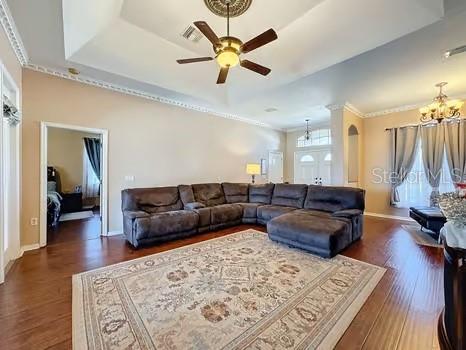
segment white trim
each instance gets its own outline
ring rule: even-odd
[[[398,216],[382,214],[377,213],[365,212],[364,215],[369,216],[382,218],[389,219],[397,220],[402,221],[414,222],[414,220],[412,218],[408,217]]]
[[[40,158],[40,216],[39,220],[40,242],[40,247],[46,246],[47,242],[47,164],[47,143],[48,129],[49,127],[93,133],[101,135],[102,149],[102,170],[101,197],[101,236],[108,236],[108,130],[65,124],[50,122],[41,122]]]
[[[123,235],[124,233],[120,231],[109,231],[107,235],[108,237],[113,236]]]
[[[2,23],[3,28],[9,40],[11,46],[19,62],[22,66],[26,65],[29,60],[25,47],[22,41],[14,21],[8,6],[6,0],[0,0],[0,19]]]
[[[21,246],[20,251],[19,257],[21,257],[23,256],[25,252],[39,249],[41,248],[39,244],[36,243],[36,244],[27,245]]]
[[[39,72],[70,80],[89,85],[125,94],[139,97],[166,104],[213,115],[219,117],[246,123],[261,127],[282,131],[281,129],[275,128],[268,124],[240,116],[227,113],[218,112],[211,109],[183,102],[142,91],[103,81],[81,75],[78,76],[69,74],[67,72],[30,63],[28,63],[25,68]]]

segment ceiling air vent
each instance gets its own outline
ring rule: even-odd
[[[191,25],[189,25],[181,34],[184,38],[190,41],[195,43],[199,42],[202,38],[203,36],[201,32],[198,29]]]
[[[274,107],[265,109],[265,112],[269,113],[276,112],[279,110],[276,108],[272,108]]]

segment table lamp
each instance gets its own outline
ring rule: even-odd
[[[255,176],[261,174],[261,169],[260,164],[252,163],[248,163],[246,168],[247,174],[252,176],[252,182],[254,185],[255,181]]]

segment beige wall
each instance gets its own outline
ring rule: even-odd
[[[360,117],[354,113],[350,111],[345,108],[343,112],[343,145],[344,153],[343,157],[344,163],[343,167],[344,171],[344,181],[345,185],[357,186],[361,187],[364,183],[364,144],[365,146],[364,137],[365,130],[364,125],[364,119]],[[352,125],[356,127],[359,134],[357,155],[354,154],[350,148],[350,141],[348,131]],[[358,166],[358,183],[354,184],[349,184],[349,166],[350,162],[357,160]]]
[[[39,226],[29,226],[30,217],[39,217],[39,163],[40,121],[46,121],[105,129],[109,129],[109,230],[121,232],[120,191],[128,187],[160,186],[213,181],[249,181],[250,177],[245,172],[246,162],[260,162],[260,158],[267,158],[269,150],[285,150],[285,137],[284,133],[222,118],[93,87],[24,69],[23,76],[23,172],[29,176],[23,176],[22,245],[37,243],[39,239]],[[125,176],[135,176],[135,182],[125,182]]]
[[[389,205],[390,195],[390,185],[387,183],[376,184],[377,177],[373,175],[373,172],[382,169],[389,171],[389,160],[390,150],[388,133],[384,130],[387,128],[398,127],[410,124],[418,124],[420,116],[418,110],[411,110],[402,112],[394,113],[379,117],[364,119],[364,157],[363,172],[366,177],[364,182],[366,191],[366,208],[367,212],[389,215],[400,216],[408,216],[408,209],[400,209],[394,208]],[[466,112],[466,108],[463,106],[463,116]]]
[[[83,181],[83,152],[84,148],[83,137],[99,137],[99,135],[86,133],[79,131],[56,128],[48,128],[48,165],[56,168],[60,174],[61,186],[61,190],[64,192],[72,192],[77,185],[82,185]]]

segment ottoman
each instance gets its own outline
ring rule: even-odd
[[[437,239],[440,233],[440,231],[446,222],[447,221],[445,217],[439,208],[431,207],[410,207],[410,217],[414,219],[417,222],[424,228],[433,232],[433,236]]]
[[[274,241],[305,250],[326,258],[330,258],[334,256],[351,244],[351,221],[343,218],[322,217],[300,211],[301,212],[293,212],[276,217],[267,223],[267,230],[269,238]]]

